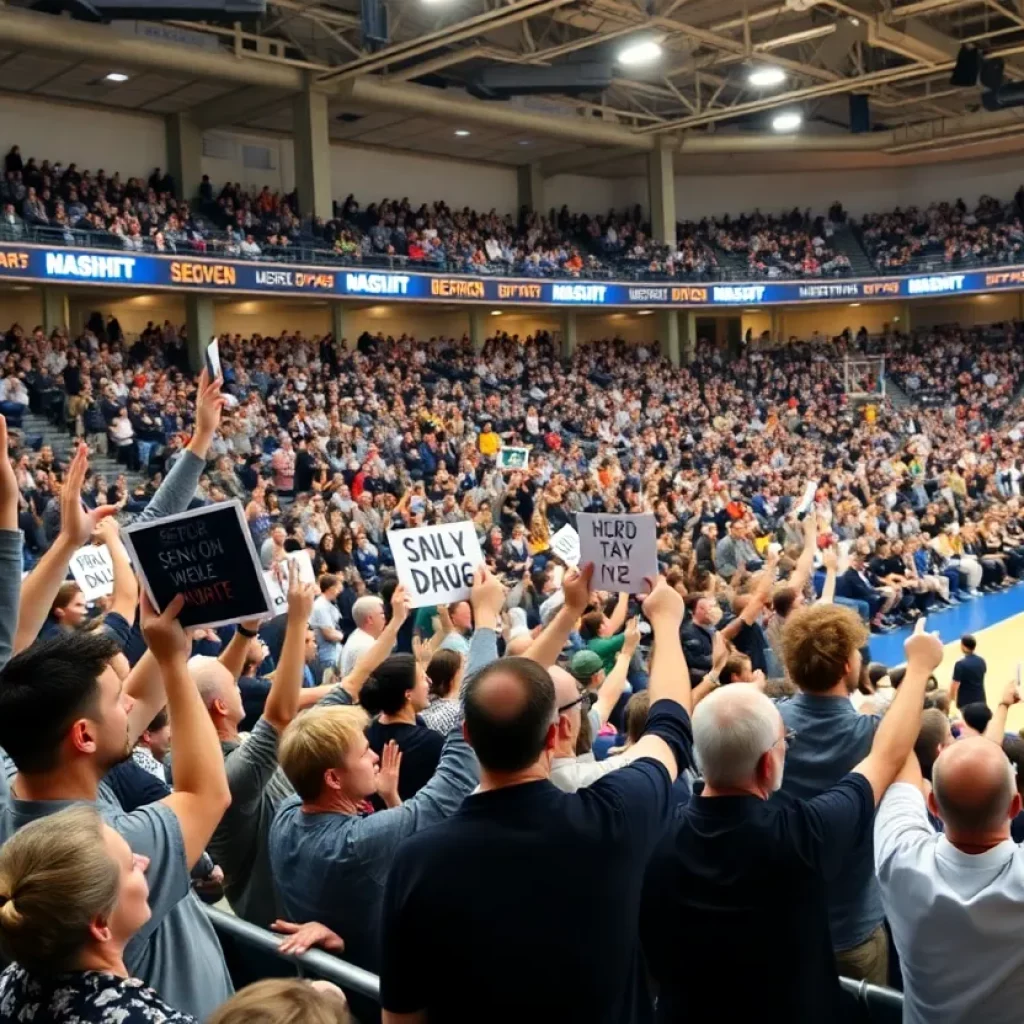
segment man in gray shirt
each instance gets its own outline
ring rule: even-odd
[[[716,562],[718,574],[725,580],[731,580],[738,570],[745,567],[750,563],[755,563],[760,568],[761,560],[749,538],[747,527],[741,519],[729,523],[727,535],[718,542],[716,550]]]

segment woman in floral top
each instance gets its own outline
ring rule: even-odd
[[[195,1019],[166,1005],[157,994],[129,974],[122,959],[126,944],[149,919],[147,859],[133,854],[125,840],[105,823],[91,806],[76,805],[24,826],[0,850],[0,949],[13,964],[0,975],[0,1024],[29,1021],[39,1024],[196,1024]]]

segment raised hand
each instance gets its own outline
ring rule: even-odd
[[[180,658],[183,662],[188,659],[191,648],[191,643],[178,619],[180,613],[184,605],[184,597],[180,594],[176,595],[162,613],[157,613],[144,589],[141,599],[141,626],[148,649],[152,652],[158,663],[165,664]]]
[[[633,616],[627,622],[623,647],[623,652],[631,657],[638,647],[641,637],[639,616]]]
[[[1007,683],[1000,700],[1000,704],[1010,707],[1020,702],[1021,698],[1020,687],[1015,677],[1014,679]]]
[[[724,667],[729,657],[729,646],[721,632],[716,631],[713,637],[712,662],[713,670],[720,672]]]
[[[398,807],[401,803],[398,791],[399,779],[402,757],[401,751],[396,741],[391,740],[384,746],[376,778],[377,793],[388,808]]]
[[[586,563],[578,569],[570,569],[565,575],[562,586],[566,608],[581,616],[590,600],[591,585],[594,569],[593,563]]]
[[[648,577],[647,581],[652,590],[645,598],[642,605],[643,612],[655,629],[672,627],[673,623],[676,629],[681,625],[684,611],[683,598],[668,584],[663,576],[656,579]]]
[[[301,622],[308,622],[317,593],[315,584],[301,582],[299,567],[296,561],[293,559],[288,561],[288,569],[289,583],[287,596],[288,612],[289,618]]]
[[[408,590],[403,584],[399,584],[395,589],[391,598],[392,620],[396,622],[400,627],[407,619],[410,611]],[[447,609],[445,609],[445,614],[447,617]]]
[[[0,529],[15,531],[18,527],[18,509],[21,496],[13,466],[10,460],[8,432],[5,417],[0,416]]]
[[[226,401],[221,392],[222,381],[219,377],[211,382],[208,371],[205,367],[200,374],[197,391],[195,431],[191,447],[201,447],[203,456],[220,424],[222,411]]]
[[[938,633],[925,633],[926,616],[922,616],[917,622],[913,634],[905,641],[904,648],[908,668],[913,666],[930,673],[941,664],[943,656],[943,646]]]
[[[471,594],[471,602],[475,617],[479,619],[483,614],[497,624],[506,598],[506,589],[499,578],[492,573],[487,567],[482,565],[477,567],[474,576]]]
[[[99,506],[93,510],[87,510],[82,503],[81,495],[88,466],[88,450],[86,445],[80,443],[68,468],[60,494],[61,532],[76,548],[87,544],[100,521],[114,514],[116,506],[108,504]]]
[[[838,554],[836,548],[830,547],[823,551],[822,556],[823,565],[827,572],[837,573],[838,565]]]

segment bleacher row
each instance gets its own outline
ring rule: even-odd
[[[353,194],[335,205],[335,216],[328,221],[303,215],[296,195],[245,189],[229,182],[218,189],[205,177],[196,196],[182,197],[170,176],[156,169],[147,181],[28,157],[15,146],[7,153],[0,189],[0,240],[172,253],[181,252],[275,261],[431,269],[451,273],[652,280],[730,280],[839,277],[864,272],[883,274],[1017,263],[1024,253],[1021,192],[1005,201],[984,195],[972,209],[962,199],[868,215],[854,222],[837,201],[825,215],[796,209],[778,216],[759,212],[678,224],[674,245],[657,243],[641,207],[593,216],[563,208],[544,214],[523,209],[517,216],[453,208],[443,201],[413,206],[408,199],[361,203]]]

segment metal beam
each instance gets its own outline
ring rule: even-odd
[[[280,102],[288,102],[291,96],[290,92],[283,95],[280,89],[256,88],[248,87],[228,94],[215,100],[203,103],[190,111],[191,120],[199,129],[203,131],[248,120],[255,114],[268,112]]]
[[[365,75],[399,61],[406,60],[445,46],[452,46],[496,29],[516,24],[524,20],[569,5],[577,0],[512,0],[506,6],[385,48],[361,59],[323,73],[318,80],[322,83],[337,82]]]

